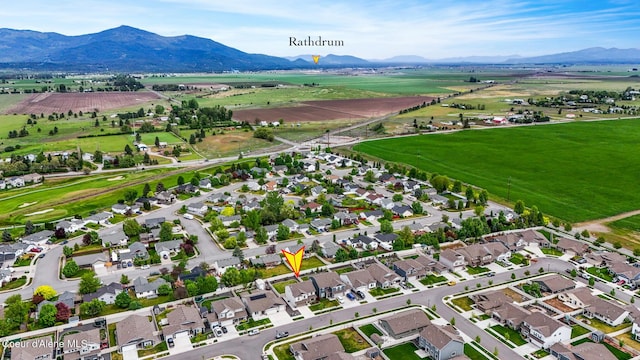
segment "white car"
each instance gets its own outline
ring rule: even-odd
[[[252,329],[248,331],[248,335],[251,336],[259,334],[259,329]]]
[[[141,268],[143,270],[149,269],[150,267],[150,265],[146,264],[148,265],[142,265]]]
[[[340,304],[344,303],[344,298],[341,296],[337,296],[337,299]]]

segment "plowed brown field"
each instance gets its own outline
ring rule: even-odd
[[[122,108],[146,103],[159,98],[156,94],[149,92],[107,92],[103,93],[98,92],[94,93],[51,93],[35,94],[26,98],[19,103],[6,110],[5,113],[32,114],[46,113],[44,114],[67,112],[71,110],[74,112],[82,111],[87,112],[96,110],[101,111]]]

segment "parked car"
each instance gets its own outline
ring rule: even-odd
[[[219,327],[217,327],[213,329],[214,333],[215,333],[216,337],[220,337],[223,336],[223,332],[221,328]]]
[[[170,347],[174,347],[175,345],[173,338],[168,338],[167,341],[168,346]]]
[[[346,294],[347,298],[348,298],[353,301],[354,300],[356,300],[356,298],[353,293],[350,292]]]
[[[143,266],[142,264],[141,269],[145,270],[150,268],[150,265],[146,264],[144,265]]]
[[[224,326],[221,327],[221,328],[224,334],[228,333],[228,329]]]
[[[251,336],[259,334],[259,329],[252,329],[248,331],[248,335]]]
[[[365,297],[365,296],[364,292],[363,292],[359,290],[356,291],[357,296],[361,298],[362,299],[366,298]]]
[[[282,332],[277,332],[276,337],[276,339],[280,339],[286,337],[290,336],[288,335],[290,334],[286,331]]]
[[[486,275],[489,277],[491,277],[495,276],[496,273],[494,272],[490,272]]]
[[[187,219],[191,219],[190,220],[194,219],[194,216],[190,214],[186,213],[188,214],[184,214],[183,217]]]
[[[448,284],[449,286],[453,286],[457,284],[456,281],[449,281]]]
[[[68,242],[68,240],[64,240],[59,244],[62,245],[66,245]]]
[[[344,298],[341,296],[337,296],[337,299],[340,304],[344,303]]]

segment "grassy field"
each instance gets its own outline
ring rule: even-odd
[[[613,229],[625,230],[629,230],[637,232],[640,232],[640,215],[635,215],[623,219],[608,223],[608,226]]]
[[[388,348],[383,351],[388,358],[392,360],[421,360],[422,358],[416,355],[415,351],[418,350],[413,343],[405,343]]]
[[[370,346],[368,342],[353,328],[348,328],[334,332],[335,335],[337,335],[344,348],[346,353],[352,353],[369,348]]]
[[[253,132],[245,132],[241,130],[235,130],[233,131],[227,131],[223,134],[213,136],[207,135],[204,140],[193,145],[197,152],[208,158],[224,157],[238,155],[240,151],[246,154],[261,149],[278,145],[277,141],[271,142],[261,139],[253,138]],[[181,136],[188,138],[193,131],[182,131]]]
[[[543,212],[565,220],[575,222],[601,218],[636,209],[640,197],[639,186],[634,176],[640,169],[640,158],[630,157],[628,152],[635,147],[638,120],[588,122],[496,129],[488,131],[465,131],[454,133],[371,141],[357,145],[355,149],[383,159],[406,163],[427,171],[446,175],[487,189],[490,194],[512,201],[522,198],[528,206],[535,205]]]

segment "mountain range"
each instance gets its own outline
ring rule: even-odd
[[[188,35],[166,37],[128,26],[121,26],[96,33],[74,36],[68,36],[56,33],[0,28],[0,68],[7,69],[82,71],[205,72],[288,69],[301,68],[350,66],[367,67],[382,65],[453,64],[517,64],[640,63],[640,49],[624,49],[595,47],[577,51],[533,57],[521,57],[517,55],[497,56],[474,56],[439,59],[428,59],[414,55],[403,55],[381,60],[367,60],[348,55],[330,55],[322,56],[318,65],[313,63],[311,54],[285,58],[259,54],[249,54],[209,39]]]

